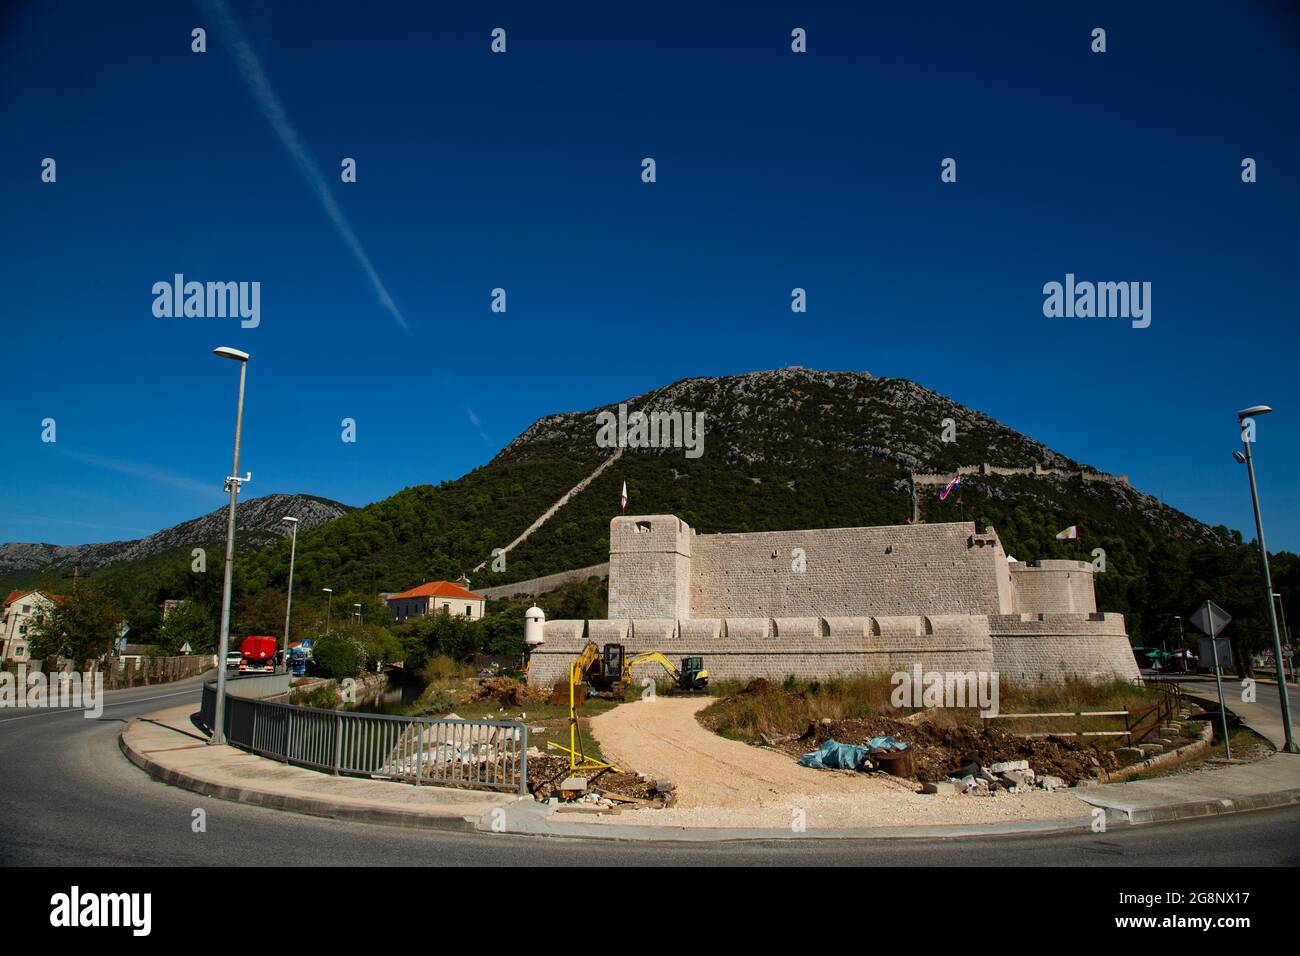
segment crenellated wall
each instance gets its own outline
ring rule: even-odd
[[[686,656],[702,656],[712,680],[747,680],[758,677],[781,681],[790,675],[799,680],[822,679],[859,673],[891,673],[920,663],[926,670],[987,672],[995,668],[986,618],[976,616],[942,616],[861,617],[772,619],[762,618],[698,619],[678,622],[664,619],[613,622],[587,621],[563,621],[546,622],[545,643],[531,654],[528,683],[544,687],[567,679],[569,663],[588,641],[624,643],[628,656],[658,650],[675,661]],[[633,677],[661,678],[664,672],[656,665],[638,665]]]

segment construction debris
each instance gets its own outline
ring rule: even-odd
[[[528,761],[528,777],[529,789],[537,800],[544,802],[561,796],[564,784],[572,778],[584,780],[586,791],[575,802],[583,802],[587,797],[621,803],[631,800],[640,805],[650,807],[670,806],[675,800],[674,784],[670,780],[662,779],[657,781],[632,773],[620,773],[609,770],[571,772],[568,757],[543,754],[537,756],[530,753]]]
[[[838,743],[868,746],[883,735],[909,745],[915,779],[925,782],[977,774],[980,769],[988,768],[988,776],[995,778],[1002,766],[1056,776],[1072,786],[1077,780],[1101,777],[1103,772],[1119,767],[1119,761],[1112,752],[1091,744],[1077,742],[1060,737],[1020,737],[993,726],[974,727],[963,724],[946,725],[923,716],[912,715],[906,722],[884,716],[833,721],[829,727],[820,721],[813,721],[800,739],[783,744],[778,748],[797,758],[831,739]]]
[[[1071,787],[1081,781],[1100,778],[1130,761],[1097,744],[1060,736],[1018,736],[992,722],[982,724],[930,710],[897,717],[883,715],[848,719],[812,718],[797,739],[791,741],[783,732],[791,727],[767,728],[761,742],[798,760],[831,739],[840,744],[870,746],[875,739],[886,736],[907,744],[912,766],[906,776],[922,782],[967,776],[957,771],[974,762],[977,768],[987,767],[996,780],[995,765],[1058,777]],[[752,697],[790,697],[790,703],[775,699],[762,709],[777,713],[787,710],[796,711],[799,694],[764,680],[754,680],[727,700],[745,700]],[[699,717],[703,726],[717,731],[717,720],[706,712]],[[884,763],[876,753],[872,763]],[[1020,785],[1003,782],[1003,786]]]
[[[480,680],[479,685],[470,699],[474,701],[493,700],[503,708],[520,708],[527,704],[545,700],[545,695],[512,678],[499,676],[489,676]]]

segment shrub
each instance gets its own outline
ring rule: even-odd
[[[290,703],[299,706],[333,709],[337,709],[342,701],[337,688],[334,684],[326,683],[321,683],[305,689],[295,689],[291,692]]]
[[[355,677],[360,675],[365,664],[365,651],[360,643],[349,638],[336,635],[328,635],[317,640],[313,648],[313,663],[325,674],[336,678]]]

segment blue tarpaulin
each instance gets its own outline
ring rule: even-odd
[[[799,760],[799,764],[815,769],[857,769],[864,761],[868,753],[868,748],[862,745],[846,744],[829,739],[815,751],[803,755]]]
[[[867,745],[860,745],[841,743],[833,739],[828,740],[815,751],[803,755],[798,761],[801,765],[815,769],[858,769],[870,753],[882,750],[905,750],[908,745],[904,742],[897,741],[888,736],[880,736],[872,739]]]

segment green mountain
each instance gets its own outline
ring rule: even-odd
[[[979,465],[1075,472],[1093,469],[911,381],[853,373],[789,368],[730,377],[686,379],[626,401],[627,412],[674,411],[703,415],[703,453],[690,458],[684,448],[626,448],[621,456],[506,556],[506,570],[472,573],[473,586],[482,589],[606,561],[609,520],[618,513],[621,484],[628,483],[628,513],[676,513],[702,533],[892,524],[910,520],[912,473],[950,473],[960,466]],[[1065,476],[1046,477],[982,475],[964,477],[962,491],[941,504],[932,485],[917,488],[921,521],[969,520],[996,528],[1008,552],[1024,562],[1054,557],[1090,559],[1094,547],[1106,550],[1106,573],[1097,576],[1100,606],[1127,613],[1135,644],[1176,637],[1175,613],[1185,618],[1202,599],[1212,598],[1238,616],[1238,633],[1258,641],[1264,608],[1254,552],[1225,527],[1211,528],[1120,482]],[[537,421],[487,464],[452,482],[414,487],[299,533],[294,608],[323,615],[321,588],[368,597],[471,571],[513,540],[616,451],[597,442],[599,412],[619,413],[617,404],[584,412],[549,416]],[[185,565],[117,568],[113,583],[137,608],[173,595],[211,601],[212,581],[195,584]],[[290,551],[284,541],[238,559],[238,596],[246,603],[262,592],[284,592]],[[1297,574],[1294,555],[1280,555],[1274,576],[1285,582]],[[1082,527],[1080,541],[1056,541],[1054,533],[1073,523]],[[952,419],[956,441],[944,442],[942,420]]]

